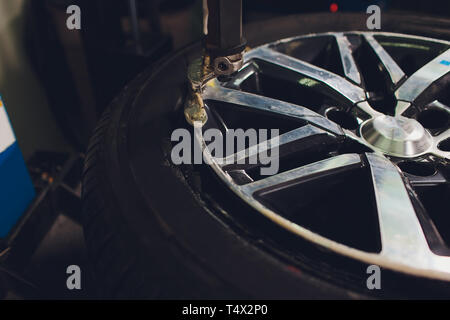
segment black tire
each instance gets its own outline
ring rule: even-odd
[[[100,297],[105,298],[341,298],[360,297],[360,294],[311,275],[264,250],[230,228],[211,214],[212,209],[189,188],[189,178],[168,162],[163,145],[170,140],[169,122],[173,120],[174,111],[167,106],[182,106],[186,88],[185,79],[186,67],[191,58],[199,52],[200,46],[196,44],[184,49],[144,72],[118,95],[105,112],[91,140],[86,159],[83,180],[83,216],[85,237],[90,257],[101,289]],[[246,36],[251,46],[295,35],[314,32],[357,30],[365,30],[366,16],[358,14],[317,14],[285,17],[272,22],[267,21],[248,26]],[[450,21],[399,15],[383,15],[382,25],[384,31],[403,32],[449,39],[450,34],[439,34],[433,30],[450,30]]]

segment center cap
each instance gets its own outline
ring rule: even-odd
[[[413,157],[425,153],[432,145],[432,137],[428,131],[424,129],[422,125],[416,120],[400,116],[396,117],[381,115],[362,124],[361,129],[361,136],[372,146],[386,154],[401,157]]]

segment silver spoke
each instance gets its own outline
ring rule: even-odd
[[[232,87],[238,88],[248,79],[253,75],[256,73],[256,69],[255,65],[251,64],[245,66],[232,80],[229,84]],[[259,85],[257,85],[257,89],[259,89]],[[255,78],[258,79],[258,78],[259,77]]]
[[[351,131],[347,129],[343,129],[348,139],[355,141],[373,151],[373,152],[377,152],[377,150],[371,145],[361,137]]]
[[[412,104],[409,102],[398,100],[395,109],[395,115],[398,116],[399,116],[405,113],[410,107],[411,109]]]
[[[371,153],[366,154],[371,172],[379,222],[382,245],[382,255],[400,263],[413,264],[422,264],[422,260],[431,254],[422,229],[402,178],[396,167],[388,160],[383,156]]]
[[[436,148],[437,149],[434,149],[431,153],[436,156],[443,158],[450,159],[450,152],[446,151],[443,151]]]
[[[357,103],[355,106],[355,108],[363,113],[363,115],[360,114],[360,112],[357,112],[357,116],[360,118],[364,119],[364,120],[368,118],[374,118],[383,114],[379,112],[372,108],[368,102],[366,101],[362,101],[364,102]]]
[[[300,119],[338,135],[344,135],[341,129],[338,125],[324,117],[304,107],[254,94],[227,88],[221,86],[216,81],[214,84],[206,87],[203,96],[205,101],[210,100],[218,101],[233,104],[244,109],[250,109],[273,113],[283,116]]]
[[[361,85],[361,76],[358,69],[351,50],[350,43],[345,35],[341,33],[335,35],[336,40],[340,54],[342,64],[346,77],[354,82],[359,85]]]
[[[450,70],[450,48],[432,60],[413,74],[396,90],[395,94],[397,99],[409,102],[413,102],[432,84],[439,79],[447,74]]]
[[[434,138],[438,141],[439,142],[440,142],[448,138],[450,138],[450,129],[447,129],[447,130],[443,132]]]
[[[387,52],[378,42],[373,36],[372,34],[364,34],[365,39],[379,59],[387,73],[388,73],[392,83],[394,87],[406,76],[403,71],[392,58]]]
[[[320,161],[298,168],[275,175],[269,177],[246,185],[242,187],[242,191],[249,196],[251,196],[256,192],[277,188],[282,188],[302,181],[305,179],[309,179],[312,177],[319,177],[335,173],[338,171],[347,170],[361,166],[361,157],[357,154],[345,154]]]
[[[304,143],[304,139],[319,135],[328,135],[334,137],[326,131],[310,125],[306,125],[271,139],[265,142],[260,143],[223,158],[215,158],[216,162],[223,167],[224,170],[229,170],[242,163],[246,164],[249,163],[248,159],[257,159],[257,156],[275,148],[279,148],[280,155],[285,153],[283,149],[287,146],[290,150],[294,148],[293,144],[298,143]]]
[[[281,71],[286,71],[296,74],[298,79],[300,75],[305,76],[327,86],[353,104],[362,101],[366,99],[365,92],[363,89],[355,85],[344,78],[336,74],[306,62],[273,50],[267,47],[260,47],[246,54],[246,59],[258,59],[275,66],[279,67]]]

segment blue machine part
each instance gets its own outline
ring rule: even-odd
[[[6,238],[12,229],[26,210],[35,195],[35,191],[22,156],[20,149],[17,143],[7,114],[0,96],[0,238]]]

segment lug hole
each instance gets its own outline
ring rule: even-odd
[[[428,109],[421,112],[420,113],[417,119],[423,126],[424,127],[428,129],[437,129],[445,127],[447,124],[449,119],[449,115],[446,111],[437,109]]]
[[[228,67],[225,63],[221,62],[218,64],[218,66],[219,70],[224,71],[225,71],[229,68]]]
[[[327,118],[335,122],[341,126],[346,129],[352,130],[356,130],[358,127],[358,123],[355,117],[343,111],[335,109],[330,109],[326,114]]]
[[[404,172],[412,175],[425,177],[426,176],[431,176],[435,174],[436,172],[435,166],[429,163],[428,163],[409,161],[403,161],[398,164],[399,168]]]
[[[450,152],[450,138],[448,138],[442,141],[438,144],[438,149],[442,150],[440,151]]]

